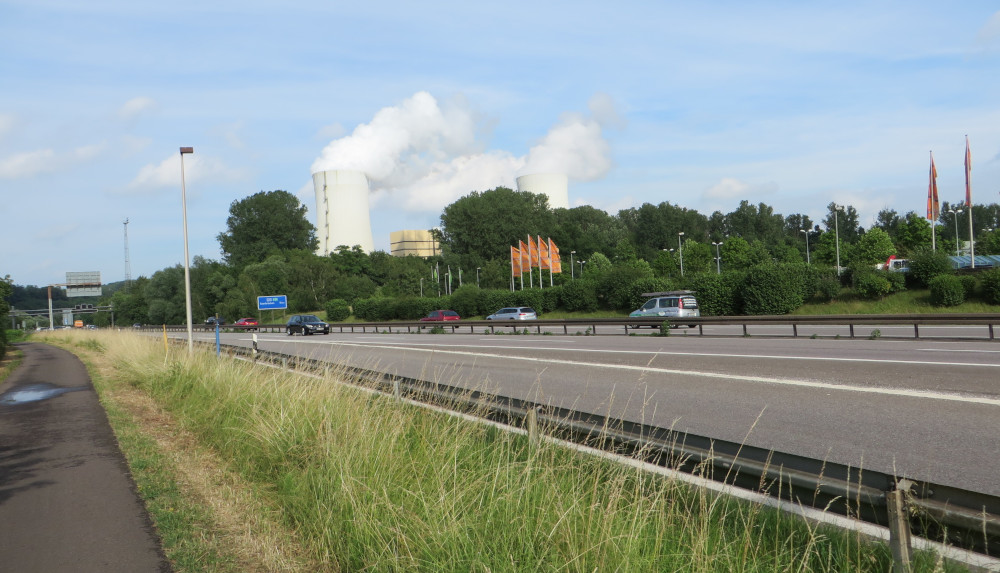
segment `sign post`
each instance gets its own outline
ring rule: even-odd
[[[270,295],[268,296],[257,296],[257,302],[258,310],[282,310],[287,309],[287,295]]]

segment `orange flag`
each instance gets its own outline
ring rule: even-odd
[[[933,158],[933,154],[931,151],[930,158],[929,183],[927,205],[927,219],[933,222],[939,218],[939,206],[938,191],[936,181],[937,173]]]
[[[548,239],[549,247],[550,264],[551,272],[556,273],[561,273],[561,260],[558,247],[551,238]]]
[[[547,244],[546,244],[539,235],[537,244],[539,253],[538,252],[539,266],[540,269],[549,269],[549,257]]]
[[[521,263],[521,254],[519,249],[512,246],[511,249],[511,262],[512,276],[516,276],[522,274]]]
[[[538,252],[538,247],[532,237],[529,235],[528,239],[529,257],[530,261],[529,263],[530,267],[539,267]]]
[[[524,243],[523,241],[519,241],[520,247],[519,251],[520,253],[520,263],[522,274],[526,267],[530,270],[530,265],[529,246]]]

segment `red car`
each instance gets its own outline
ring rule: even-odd
[[[246,330],[257,330],[258,324],[258,320],[254,318],[241,318],[235,322],[235,326],[240,327]]]
[[[430,312],[427,316],[420,319],[423,322],[432,322],[455,321],[460,320],[460,316],[454,311],[450,310],[435,310]]]

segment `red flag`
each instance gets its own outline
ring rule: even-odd
[[[933,222],[938,220],[939,216],[939,206],[938,193],[936,181],[937,173],[933,158],[933,154],[931,151],[930,156],[929,183],[927,205],[927,219]]]
[[[966,205],[971,209],[972,205],[971,192],[971,152],[970,150],[968,136],[966,136],[965,168],[966,192]]]

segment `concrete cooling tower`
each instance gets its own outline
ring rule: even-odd
[[[319,241],[318,254],[325,255],[342,245],[352,247],[358,244],[367,253],[374,251],[374,245],[369,212],[369,186],[367,176],[362,171],[340,170],[314,172],[313,179],[317,204],[317,232]]]
[[[560,173],[538,173],[523,175],[516,178],[518,191],[526,191],[537,194],[548,195],[550,208],[569,208],[568,189],[568,176]]]

